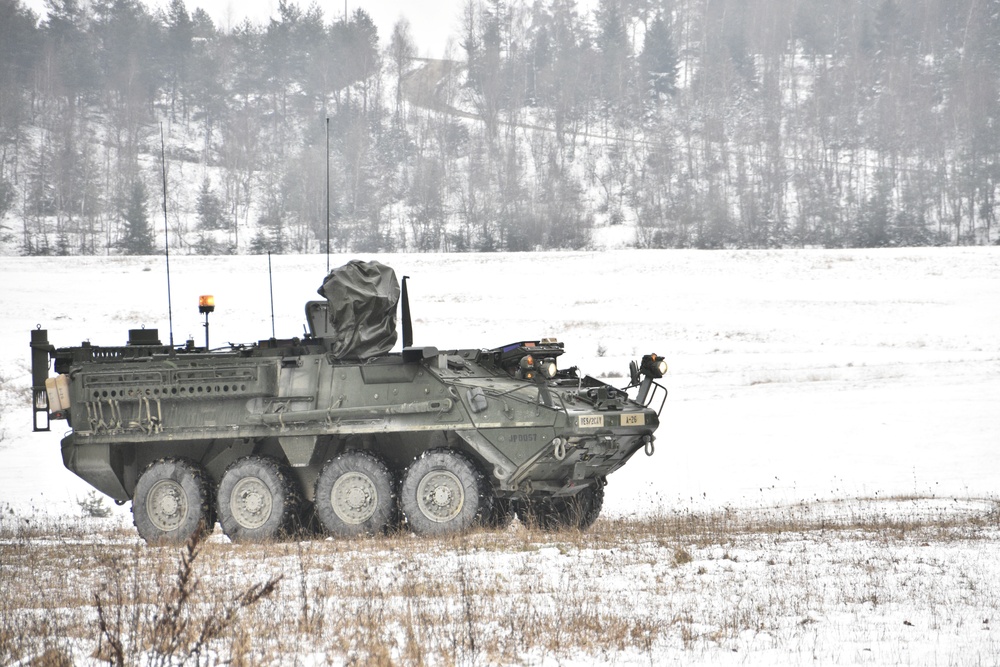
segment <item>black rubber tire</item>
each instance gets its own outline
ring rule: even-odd
[[[581,531],[589,529],[596,521],[599,518],[603,505],[605,493],[603,483],[599,483],[595,486],[592,486],[588,489],[582,492],[577,496],[585,496],[580,498],[580,509],[577,526]]]
[[[241,458],[232,463],[223,474],[217,493],[218,518],[226,535],[234,542],[260,542],[282,538],[291,532],[300,509],[301,495],[293,478],[284,465],[270,457],[253,455]]]
[[[561,516],[555,508],[553,499],[544,497],[540,498],[532,498],[515,501],[515,512],[521,523],[527,528],[552,531],[567,527],[560,521]]]
[[[404,474],[399,497],[400,505],[410,529],[417,534],[438,536],[461,533],[474,526],[490,509],[490,494],[486,491],[484,478],[473,462],[460,452],[448,449],[436,449],[425,452],[410,465]]]
[[[603,483],[585,489],[570,497],[532,499],[527,501],[520,501],[517,505],[517,513],[522,523],[529,527],[549,531],[568,529],[586,530],[592,526],[599,516],[603,506],[604,494]]]
[[[215,523],[212,507],[211,481],[208,475],[201,466],[187,459],[175,458],[164,458],[151,463],[140,476],[134,490],[132,506],[133,521],[140,536],[150,545],[178,545],[187,543],[192,538],[199,539],[212,531]]]
[[[324,529],[334,536],[343,537],[384,534],[395,519],[397,511],[395,488],[393,476],[383,461],[369,452],[351,451],[340,455],[325,464],[316,482],[314,503],[315,513]],[[340,498],[340,505],[335,504],[334,495],[335,488]]]
[[[483,525],[487,528],[497,530],[502,530],[508,528],[515,518],[515,509],[514,502],[508,499],[503,498],[493,497],[491,510],[488,514],[484,515]]]

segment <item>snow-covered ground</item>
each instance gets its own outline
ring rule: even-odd
[[[481,533],[442,544],[400,536],[363,542],[318,541],[270,546],[232,545],[217,533],[206,547],[205,596],[228,595],[266,577],[286,576],[274,599],[242,620],[279,654],[292,648],[300,665],[362,661],[380,646],[402,664],[416,664],[408,650],[426,650],[429,663],[634,664],[991,664],[997,660],[997,506],[1000,477],[1000,248],[756,251],[619,251],[501,255],[401,255],[376,257],[410,277],[416,343],[443,348],[498,345],[515,340],[557,335],[569,350],[562,361],[623,386],[629,360],[654,351],[669,359],[669,392],[652,459],[640,455],[610,478],[604,517],[587,536],[538,538],[516,525],[501,536]],[[133,531],[119,532],[112,521],[52,523],[59,514],[80,515],[77,503],[90,489],[61,466],[59,421],[52,433],[30,433],[28,330],[41,324],[55,345],[122,344],[130,327],[156,328],[167,341],[167,293],[162,258],[0,258],[0,503],[11,507],[0,515],[0,577],[19,597],[1,605],[5,619],[40,628],[24,646],[61,645],[75,657],[93,655],[94,593],[121,579],[171,583],[172,553],[137,547]],[[175,342],[204,338],[196,298],[213,293],[212,345],[253,341],[271,336],[267,257],[171,258]],[[327,269],[324,256],[273,257],[276,334],[289,337],[302,332],[302,304],[313,297]],[[309,608],[322,624],[301,630]],[[382,618],[377,624],[344,621],[366,614]],[[117,521],[128,524],[128,508],[120,508]]]
[[[670,390],[652,459],[638,458],[609,479],[606,515],[621,516],[682,508],[783,505],[814,499],[895,495],[995,497],[1000,489],[1000,248],[755,251],[636,251],[495,255],[401,255],[377,257],[410,278],[416,343],[442,348],[493,347],[513,340],[555,336],[566,343],[565,364],[577,364],[588,374],[627,374],[628,361],[651,351],[666,356],[671,369],[665,382]],[[67,511],[90,489],[62,467],[59,451],[61,421],[50,434],[30,433],[29,330],[41,324],[56,346],[124,343],[129,328],[159,328],[161,340],[168,340],[167,293],[163,258],[4,258],[0,264],[0,308],[5,315],[0,347],[0,500],[15,507]],[[254,341],[271,335],[267,258],[245,257],[171,257],[174,339],[204,339],[196,297],[213,293],[219,306],[211,318],[212,345]],[[289,337],[302,333],[304,301],[313,298],[326,270],[326,256],[276,256],[272,258],[276,335]],[[332,267],[350,258],[333,256]]]

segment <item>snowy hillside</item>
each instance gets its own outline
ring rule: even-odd
[[[433,21],[443,42],[430,49],[398,18],[399,2],[349,7],[282,2],[247,23],[233,23],[237,10],[173,0],[166,6],[137,2],[57,3],[45,22],[16,0],[0,23],[0,82],[4,93],[0,154],[0,255],[147,255],[162,244],[161,228],[169,227],[171,251],[181,254],[313,253],[326,246],[330,219],[333,247],[361,252],[641,248],[887,247],[996,244],[999,144],[997,140],[1000,14],[992,3],[956,0],[945,11],[935,2],[785,0],[647,3],[560,0],[440,3],[419,18]]]

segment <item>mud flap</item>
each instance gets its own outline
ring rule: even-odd
[[[62,440],[62,453],[65,466],[95,488],[119,502],[128,501],[131,497],[123,485],[123,464],[120,452],[108,444],[75,444],[75,437],[71,435]]]

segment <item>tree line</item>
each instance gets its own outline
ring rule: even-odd
[[[404,20],[383,39],[365,11],[327,18],[320,7],[280,0],[274,19],[221,30],[201,8],[189,13],[183,0],[153,12],[137,0],[46,0],[47,16],[39,18],[18,0],[0,0],[0,241],[23,254],[151,253],[162,246],[165,223],[172,248],[191,253],[304,252],[326,249],[329,216],[332,248],[357,250],[482,251],[581,248],[616,237],[638,247],[858,247],[993,243],[1000,161],[1000,0],[600,0],[592,13],[569,0],[464,0],[445,61],[421,61]],[[164,211],[161,168],[167,172]]]

